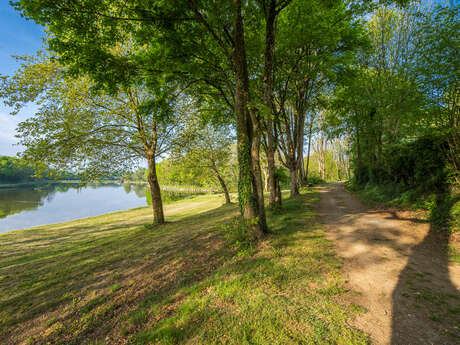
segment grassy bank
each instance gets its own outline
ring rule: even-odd
[[[217,187],[209,187],[205,188],[200,186],[190,185],[181,184],[175,185],[170,184],[168,185],[161,185],[161,189],[167,191],[188,191],[195,192],[212,193],[216,193],[220,192],[219,188]],[[135,181],[125,180],[121,182],[124,184],[139,185],[140,185],[148,187],[148,181],[141,181],[137,180]]]
[[[222,206],[221,196],[205,195],[166,206],[169,224],[152,230],[145,227],[151,216],[148,207],[60,224],[0,234],[0,343],[55,344],[180,344],[366,344],[368,337],[348,326],[351,316],[360,311],[358,307],[343,303],[347,296],[340,273],[340,262],[315,219],[314,206],[318,199],[316,194],[310,192],[285,202],[285,212],[280,215],[269,214],[269,223],[273,233],[256,247],[235,245],[233,241],[233,218],[238,215],[237,205]]]

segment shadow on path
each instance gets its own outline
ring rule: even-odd
[[[432,224],[430,224],[429,230],[422,242],[411,248],[411,254],[406,265],[399,275],[397,285],[392,294],[393,309],[392,318],[392,330],[391,345],[428,344],[460,344],[460,296],[459,289],[455,287],[451,281],[449,271],[448,248],[450,234],[446,231],[442,231]],[[452,268],[456,264],[450,263]]]
[[[448,234],[436,230],[429,222],[413,218],[409,212],[399,212],[391,210],[374,210],[365,206],[355,197],[346,192],[341,184],[332,184],[320,188],[320,214],[327,230],[328,237],[334,241],[337,252],[344,260],[343,272],[351,289],[357,292],[350,302],[363,306],[368,311],[356,319],[354,325],[371,335],[373,344],[409,345],[428,344],[443,345],[458,344],[460,340],[460,268],[458,264],[448,262],[447,252]]]

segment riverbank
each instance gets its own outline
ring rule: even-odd
[[[151,195],[145,187],[140,185],[118,184],[111,183],[82,185],[69,183],[55,183],[31,187],[21,187],[0,189],[0,233],[15,230],[68,221],[101,215],[111,212],[121,211],[151,204]],[[190,198],[203,193],[193,192],[167,191],[162,190],[162,200],[164,205],[183,199]]]
[[[83,184],[86,182],[79,180],[42,180],[38,181],[31,181],[19,183],[0,183],[0,188],[15,188],[28,187],[43,186],[57,184],[71,184],[76,185]],[[112,183],[118,184],[122,183],[118,180],[98,180],[100,181],[88,182],[85,183],[89,184],[114,184]]]
[[[285,200],[283,214],[267,214],[272,233],[255,247],[236,242],[234,219],[238,214],[237,204],[224,205],[221,195],[202,195],[165,206],[168,225],[152,228],[144,226],[151,222],[151,209],[146,207],[65,223],[0,234],[0,343],[25,344],[122,344],[130,342],[138,344],[160,343],[165,344],[212,344],[223,343],[293,344],[316,343],[367,344],[367,336],[349,326],[351,318],[362,311],[359,307],[345,302],[352,293],[344,288],[344,280],[340,273],[340,260],[335,256],[331,242],[326,239],[314,211],[318,202],[318,195],[310,191],[297,198]]]
[[[43,185],[47,185],[49,183],[46,181],[34,181],[36,182],[32,182],[14,183],[0,183],[0,189],[5,188],[14,188],[27,187],[31,187]]]
[[[191,185],[161,185],[161,190],[170,191],[189,192],[212,193],[218,193],[222,191],[217,188],[204,188]],[[125,180],[120,183],[126,184],[139,185],[140,185],[148,187],[148,182],[146,181],[138,181],[140,180],[133,181]]]
[[[87,185],[119,184],[138,185],[148,187],[147,181],[132,181],[110,180],[100,180],[88,182],[83,181],[79,180],[47,180],[45,181],[32,181],[20,183],[0,183],[0,189],[5,188],[11,188],[32,187],[49,185],[56,184]],[[217,188],[203,188],[194,186],[172,185],[165,185],[160,188],[165,191],[178,192],[186,192],[209,193],[218,193],[221,191]]]

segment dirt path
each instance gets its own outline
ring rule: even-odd
[[[447,236],[443,236],[425,221],[414,218],[407,212],[398,212],[391,210],[373,210],[363,205],[357,198],[346,192],[341,184],[333,184],[318,188],[321,196],[320,207],[321,219],[327,230],[328,237],[333,240],[338,254],[344,261],[343,269],[349,288],[357,292],[351,298],[351,302],[362,306],[368,311],[357,318],[353,325],[371,335],[372,344],[410,345],[423,344],[437,345],[460,344],[460,265],[448,262],[446,252],[448,240]]]

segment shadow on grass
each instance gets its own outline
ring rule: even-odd
[[[48,239],[44,234],[36,239],[36,246],[13,246],[10,253],[0,259],[1,294],[0,301],[0,343],[18,343],[27,339],[30,344],[92,344],[126,342],[141,344],[161,343],[174,344],[186,342],[204,344],[222,343],[237,344],[293,344],[316,343],[367,344],[367,337],[348,326],[349,309],[336,301],[344,292],[339,272],[340,263],[334,255],[331,244],[315,224],[311,205],[318,197],[311,193],[285,202],[283,215],[269,216],[270,226],[274,232],[248,254],[241,255],[236,248],[225,241],[222,224],[228,224],[237,214],[237,206],[227,205],[147,231],[132,213],[127,212],[123,224],[115,224],[109,219],[102,224],[78,224],[65,235],[65,240],[60,241],[58,236],[50,230]]]
[[[167,295],[179,287],[205,276],[224,260],[228,251],[219,235],[219,227],[215,225],[234,216],[236,209],[226,206],[183,219],[148,232],[134,219],[119,225],[103,224],[97,231],[98,225],[78,225],[61,241],[53,234],[47,238],[45,229],[37,240],[26,240],[27,246],[23,248],[18,247],[0,260],[1,295],[0,300],[0,343],[16,343],[31,335],[30,341],[44,342],[79,343],[93,334],[100,335],[108,332],[98,326],[107,322],[113,323],[148,295]],[[36,249],[27,249],[35,241]]]
[[[234,256],[206,278],[186,287],[178,293],[183,299],[178,307],[170,314],[158,321],[147,321],[131,339],[134,344],[178,344],[185,343],[208,344],[305,344],[309,343],[326,344],[367,344],[367,337],[348,326],[349,310],[337,302],[337,298],[345,292],[339,273],[340,263],[333,253],[331,243],[324,238],[322,231],[315,224],[311,203],[317,202],[317,196],[310,194],[284,201],[283,215],[275,216],[269,214],[269,223],[272,233],[250,255]],[[147,307],[150,315],[154,315],[160,308],[157,304]]]

